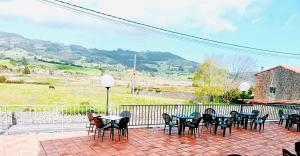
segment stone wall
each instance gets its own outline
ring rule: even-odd
[[[256,80],[255,99],[258,100],[299,100],[300,98],[300,73],[295,72],[291,70],[287,69],[283,67],[277,67],[279,68],[275,68],[272,70],[263,72],[256,75]],[[274,87],[276,88],[276,92],[274,93],[270,93],[270,87]]]

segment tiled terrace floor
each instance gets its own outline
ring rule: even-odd
[[[124,156],[131,155],[178,155],[223,156],[229,154],[235,153],[252,156],[253,155],[258,155],[271,156],[282,155],[282,147],[294,152],[294,142],[300,141],[300,132],[297,132],[293,129],[289,131],[282,127],[278,127],[277,123],[267,123],[264,132],[260,133],[258,131],[241,129],[234,128],[231,136],[222,137],[221,130],[219,130],[217,135],[210,134],[209,130],[204,130],[198,138],[190,135],[178,136],[175,131],[173,135],[164,134],[162,128],[138,129],[130,129],[129,134],[129,141],[124,136],[120,142],[116,141],[111,141],[107,132],[103,142],[99,139],[93,140],[92,135],[87,136],[87,132],[45,133],[33,134],[26,134],[3,136],[5,135],[0,136],[0,155],[19,155],[23,156],[40,155],[54,156],[55,155],[91,155],[89,156],[98,155],[120,155]]]

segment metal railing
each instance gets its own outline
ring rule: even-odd
[[[49,130],[52,131],[64,131],[85,128],[88,122],[86,114],[88,112],[92,112],[96,115],[105,115],[106,105],[74,105],[68,104],[60,105],[56,104],[54,105],[0,105],[0,132],[8,134],[16,132]],[[190,114],[196,111],[202,113],[208,108],[212,108],[219,114],[229,115],[230,111],[240,111],[241,105],[193,105],[182,104],[178,105],[114,105],[109,107],[109,113],[115,115],[126,110],[131,112],[130,126],[145,126],[149,127],[155,125],[160,125],[164,124],[162,113],[175,114]],[[279,105],[243,105],[243,112],[250,112],[253,110],[259,110],[262,115],[269,113],[269,120],[279,120],[278,111],[280,109],[287,114],[299,113],[300,107],[296,105]]]
[[[195,111],[197,112],[204,113],[205,109],[209,108],[213,108],[218,114],[230,115],[230,111],[240,111],[241,105],[221,105],[218,104],[214,105],[121,105],[118,112],[125,110],[132,112],[132,117],[129,125],[136,126],[140,126],[142,125],[147,126],[156,125],[160,125],[165,124],[162,117],[162,113],[175,114],[190,114]],[[259,110],[261,115],[269,114],[268,120],[279,120],[278,110],[282,109],[284,113],[289,114],[300,113],[300,107],[295,105],[283,105],[277,104],[279,105],[243,105],[243,112],[250,112],[253,110]]]

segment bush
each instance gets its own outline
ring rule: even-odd
[[[69,115],[75,115],[77,114],[86,115],[87,112],[89,112],[97,114],[101,114],[105,113],[105,110],[102,108],[96,108],[92,106],[91,106],[90,102],[86,101],[82,101],[84,102],[81,102],[79,107],[77,106],[71,106],[64,108],[64,110],[60,113],[63,113]]]
[[[7,79],[6,78],[5,76],[0,76],[0,83],[5,83]]]
[[[36,111],[32,108],[26,107],[28,108],[24,108],[23,111],[24,112],[34,112]]]
[[[30,84],[39,85],[50,85],[50,83],[48,82],[26,82],[26,84]]]
[[[229,90],[228,91],[224,93],[223,98],[223,99],[226,103],[237,100],[237,99],[241,98],[241,91],[237,88]]]
[[[25,66],[25,67],[22,73],[25,74],[30,74],[30,70],[28,66]]]
[[[25,82],[22,80],[6,80],[6,83],[19,84],[23,84]]]

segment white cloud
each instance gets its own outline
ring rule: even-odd
[[[78,4],[110,14],[158,26],[166,27],[177,30],[178,28],[183,29],[198,29],[206,33],[213,33],[225,31],[233,31],[237,29],[237,27],[233,21],[245,15],[249,9],[249,7],[253,7],[254,0],[175,0],[98,0],[79,0],[75,1],[67,0],[70,2]],[[44,24],[57,25],[71,24],[72,25],[86,26],[90,25],[95,26],[97,22],[85,16],[80,16],[77,14],[52,5],[47,4],[37,0],[0,0],[0,16],[16,17]]]
[[[251,22],[251,24],[256,25],[254,24],[260,23],[266,20],[266,17],[265,16],[261,16],[257,18],[254,18]]]
[[[285,29],[289,27],[293,24],[293,22],[297,20],[298,17],[300,17],[300,14],[298,13],[294,14],[293,14],[290,16],[289,17],[286,21],[282,27],[282,29]]]

